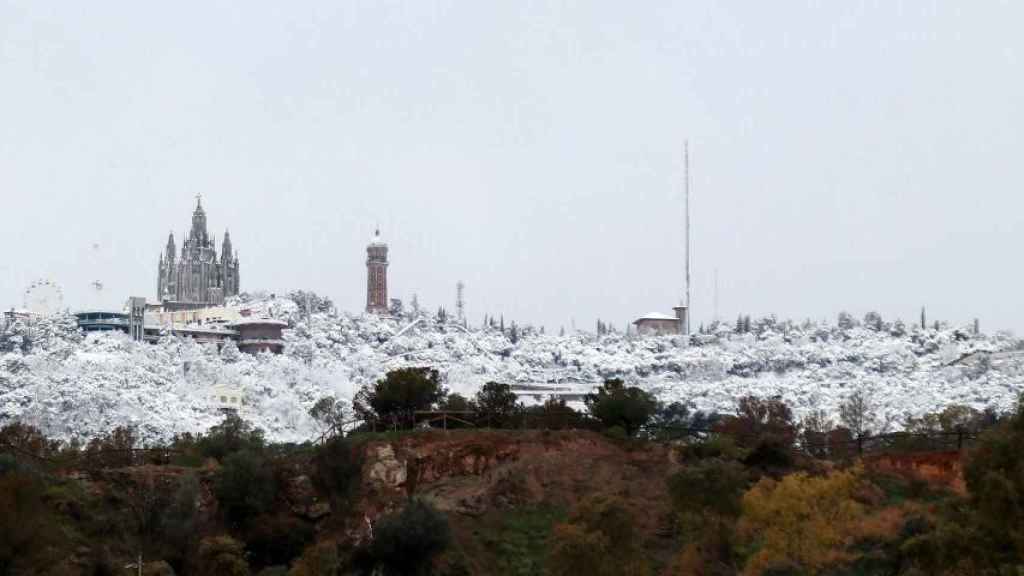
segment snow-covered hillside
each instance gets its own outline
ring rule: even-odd
[[[156,345],[135,343],[120,335],[79,335],[71,317],[55,317],[27,327],[16,323],[0,335],[0,376],[0,424],[15,419],[30,423],[57,437],[90,437],[122,425],[135,425],[146,440],[164,440],[179,432],[204,430],[221,419],[211,392],[216,387],[238,390],[244,399],[243,415],[277,441],[302,441],[316,434],[306,410],[323,395],[349,399],[360,387],[396,367],[429,366],[439,369],[451,391],[469,395],[487,381],[527,384],[554,384],[583,392],[607,378],[618,377],[649,390],[665,401],[684,401],[703,411],[729,412],[742,395],[781,396],[799,416],[814,408],[835,412],[839,403],[854,390],[866,391],[877,410],[877,420],[898,427],[907,415],[916,416],[954,403],[1006,409],[1024,389],[1024,366],[1020,360],[954,362],[970,352],[1008,350],[1020,344],[1008,335],[985,336],[954,329],[906,329],[900,323],[869,328],[848,322],[842,328],[809,323],[798,325],[767,320],[756,323],[751,332],[738,334],[725,325],[693,338],[689,345],[673,337],[640,338],[611,334],[598,338],[588,334],[556,336],[518,327],[514,340],[497,328],[467,330],[423,314],[407,313],[399,320],[331,312],[304,314],[287,298],[248,297],[245,304],[261,313],[288,321],[286,353],[279,355],[242,355],[232,344],[223,350],[168,336]],[[396,335],[418,318],[418,324]]]

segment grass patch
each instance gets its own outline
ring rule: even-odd
[[[554,525],[565,520],[567,515],[563,509],[552,507],[537,507],[503,512],[481,535],[484,544],[494,556],[497,573],[515,576],[539,576],[545,574],[544,566],[548,549],[548,542]]]

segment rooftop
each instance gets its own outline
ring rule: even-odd
[[[677,321],[680,319],[675,316],[665,314],[658,312],[649,312],[636,320],[635,323],[644,320],[668,320]]]

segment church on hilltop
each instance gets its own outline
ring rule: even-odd
[[[161,254],[158,269],[158,290],[157,295],[165,310],[190,309],[223,305],[226,298],[239,294],[239,258],[233,250],[229,234],[226,230],[219,257],[216,246],[216,239],[208,235],[206,215],[201,203],[201,198],[197,197],[197,204],[192,216],[192,225],[178,255],[173,233],[169,234],[165,252]]]

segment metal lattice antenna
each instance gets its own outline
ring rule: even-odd
[[[465,284],[459,280],[456,286],[457,290],[456,311],[458,320],[461,322],[465,320],[464,290]]]
[[[684,167],[685,189],[685,282],[685,304],[686,308],[685,333],[690,334],[690,318],[692,314],[690,294],[691,290],[690,269],[690,243],[691,239],[690,212],[690,178],[689,163],[688,140],[684,142]]]

